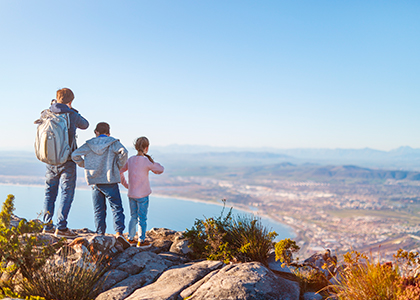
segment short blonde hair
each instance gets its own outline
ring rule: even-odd
[[[66,88],[61,88],[63,89],[58,90],[56,94],[56,99],[58,103],[67,104],[74,100],[74,95],[72,91],[70,89]]]

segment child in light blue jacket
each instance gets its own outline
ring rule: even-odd
[[[118,140],[110,136],[110,125],[104,122],[97,124],[95,131],[96,137],[89,140],[83,145],[72,153],[72,160],[81,167],[85,168],[85,176],[88,184],[92,186],[92,192],[96,233],[103,235],[106,231],[106,198],[109,201],[114,219],[114,228],[116,232],[117,240],[122,243],[123,247],[129,247],[130,245],[125,239],[122,234],[125,228],[122,202],[118,184],[120,181],[120,170],[126,162],[128,157],[128,151]]]

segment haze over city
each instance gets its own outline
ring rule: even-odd
[[[36,127],[33,122],[55,97],[56,89],[70,87],[75,93],[74,107],[92,123],[88,131],[79,131],[79,144],[92,137],[95,123],[109,121],[112,134],[129,147],[135,138],[142,135],[149,137],[152,147],[180,144],[251,148],[265,147],[280,148],[372,148],[386,151],[403,146],[420,148],[418,136],[420,99],[418,90],[420,62],[419,55],[420,4],[416,1],[395,2],[391,1],[298,1],[168,1],[75,1],[67,2],[45,1],[0,1],[1,75],[0,97],[4,113],[0,119],[2,134],[1,150],[19,150],[32,151]]]

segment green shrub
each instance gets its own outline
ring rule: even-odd
[[[8,288],[3,288],[2,291],[3,291],[3,295],[0,294],[0,299],[9,298],[16,298],[28,300],[45,300],[47,299],[37,296],[29,296],[25,297],[19,294],[13,292]]]
[[[189,247],[194,251],[190,254],[194,259],[205,258],[215,260],[221,260],[228,262],[232,259],[234,255],[230,246],[230,240],[228,234],[229,225],[232,221],[232,207],[229,211],[226,216],[223,216],[225,208],[225,201],[223,201],[224,205],[220,215],[216,218],[204,218],[204,220],[196,219],[192,228],[186,230],[185,236],[189,241]]]
[[[277,234],[266,229],[262,224],[260,219],[254,216],[243,216],[234,218],[232,215],[232,207],[224,217],[225,204],[225,200],[222,200],[224,204],[220,216],[213,218],[196,219],[193,227],[186,230],[185,236],[189,241],[189,246],[193,251],[191,255],[194,258],[204,258],[214,260],[223,260],[225,263],[234,262],[259,261],[265,264],[269,251],[273,246],[273,240]]]
[[[232,220],[229,226],[229,233],[231,237],[231,242],[234,249],[238,249],[238,255],[241,261],[258,261],[266,264],[269,252],[273,247],[273,241],[277,235],[274,231],[270,231],[261,224],[261,219],[257,218],[252,215],[242,215],[244,216],[239,216]]]
[[[33,273],[31,281],[25,281],[22,286],[23,291],[21,293],[24,295],[33,295],[40,296],[48,300],[53,300],[57,299],[64,300],[83,300],[94,299],[98,294],[102,286],[103,281],[100,280],[106,269],[99,259],[99,262],[96,257],[90,255],[84,256],[80,259],[76,261],[71,260],[72,255],[67,251],[62,251],[60,259],[50,260],[43,266]]]
[[[339,273],[339,277],[336,284],[329,286],[333,294],[337,299],[356,300],[363,300],[367,299],[378,300],[387,300],[396,299],[398,293],[400,292],[401,288],[400,276],[397,269],[392,266],[392,264],[382,264],[378,262],[374,262],[372,258],[370,259],[364,254],[352,250],[344,255],[345,268]]]
[[[13,293],[17,283],[23,279],[28,281],[32,281],[32,274],[45,264],[46,260],[53,255],[63,242],[60,242],[53,245],[46,244],[44,240],[40,239],[38,235],[42,228],[42,224],[34,221],[21,220],[17,227],[10,227],[11,217],[14,210],[14,196],[9,194],[2,207],[0,214],[0,273],[6,273],[7,276],[2,276],[7,278],[0,282],[0,290],[7,286]]]
[[[275,249],[276,261],[278,260],[285,265],[292,267],[291,269],[292,273],[298,277],[301,289],[302,296],[306,292],[316,292],[321,290],[325,288],[329,283],[327,278],[322,270],[315,266],[309,263],[299,262],[299,258],[294,259],[293,255],[299,251],[300,247],[296,243],[296,242],[288,238],[275,243]]]
[[[51,246],[39,237],[43,224],[33,221],[21,220],[17,227],[10,227],[11,218],[14,208],[14,196],[9,194],[0,211],[0,271],[6,280],[0,281],[0,297],[24,297],[31,300],[43,299],[50,300],[82,300],[95,298],[101,286],[101,282],[97,282],[106,270],[100,258],[93,256],[85,256],[77,261],[71,261],[71,256],[64,245],[64,239]],[[60,258],[52,259],[61,247]]]
[[[289,265],[293,262],[293,254],[299,251],[300,247],[296,244],[296,242],[288,238],[280,241],[275,244],[275,252],[276,258],[275,256],[276,261],[279,260],[283,263]]]

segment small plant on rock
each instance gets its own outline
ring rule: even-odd
[[[277,235],[277,233],[263,226],[260,219],[250,215],[243,215],[233,219],[229,227],[229,234],[230,234],[233,247],[238,250],[238,256],[241,256],[241,261],[258,261],[266,264],[269,252],[273,247],[273,241]]]
[[[232,249],[230,247],[230,241],[228,235],[228,227],[232,220],[232,207],[224,217],[225,203],[226,200],[222,200],[224,204],[220,215],[216,218],[204,218],[204,220],[196,219],[193,227],[186,230],[185,237],[189,240],[190,246],[189,246],[193,251],[191,255],[194,259],[202,258],[206,258],[214,260],[222,260],[228,263],[233,257]]]
[[[260,219],[253,216],[243,216],[235,218],[232,215],[232,207],[224,217],[225,204],[225,200],[222,200],[224,204],[220,217],[214,218],[205,218],[204,220],[196,219],[193,227],[185,232],[185,236],[189,241],[190,247],[193,251],[191,255],[194,258],[205,258],[213,260],[221,260],[226,263],[233,262],[259,261],[265,264],[269,251],[273,246],[273,240],[277,234],[266,229],[262,224]]]

